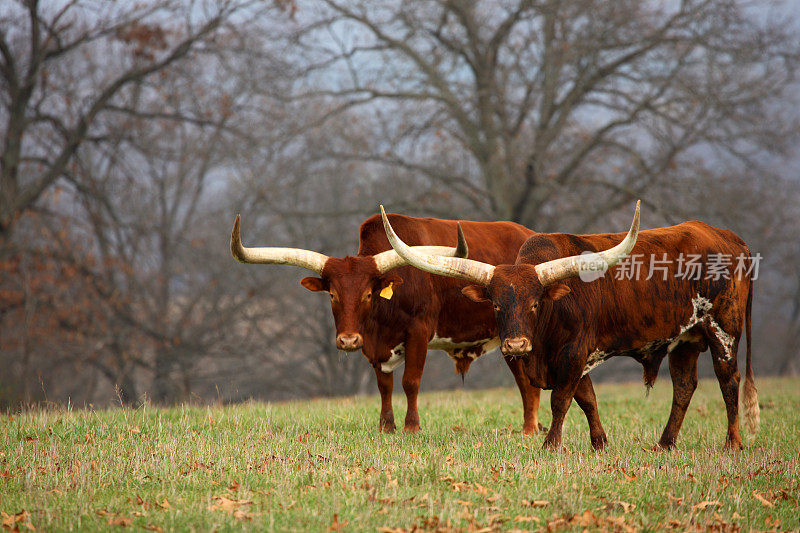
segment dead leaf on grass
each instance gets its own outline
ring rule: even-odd
[[[128,517],[118,516],[113,516],[108,519],[108,525],[114,525],[122,527],[128,527],[132,525],[132,518]]]
[[[682,505],[684,500],[684,497],[677,497],[673,496],[669,491],[667,494],[669,503],[672,504],[678,505]]]
[[[338,515],[339,514],[335,513],[331,524],[327,530],[332,532],[336,531],[337,532],[342,530],[350,521],[339,522]]]
[[[714,506],[718,506],[722,503],[718,500],[706,500],[694,505],[692,508],[696,511],[702,511],[708,508]]]
[[[34,531],[35,527],[30,522],[30,514],[24,509],[14,514],[9,514],[5,512],[0,512],[0,523],[2,523],[3,528],[13,531],[20,531],[20,526],[27,528],[29,530]]]
[[[242,510],[242,507],[251,505],[252,501],[243,499],[239,500],[230,499],[223,496],[215,497],[215,503],[209,506],[207,510],[218,511],[222,511],[232,515],[238,519],[250,519],[250,516],[246,512]]]
[[[752,494],[755,499],[764,506],[768,507],[769,508],[774,508],[774,504],[768,500],[757,491],[753,490]]]
[[[532,507],[536,508],[540,508],[547,507],[551,503],[547,500],[523,500],[523,505]]]

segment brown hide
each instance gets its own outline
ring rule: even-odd
[[[393,350],[402,343],[405,356],[403,386],[408,402],[405,431],[418,431],[419,423],[416,401],[429,342],[434,336],[464,345],[445,349],[456,361],[456,368],[463,376],[474,357],[483,353],[482,344],[498,335],[492,305],[472,302],[462,295],[463,281],[431,275],[408,266],[396,268],[382,275],[378,274],[373,255],[391,249],[379,215],[367,219],[360,227],[358,255],[328,259],[319,278],[305,278],[302,283],[311,290],[331,292],[332,310],[337,330],[337,343],[344,337],[352,339],[359,334],[363,340],[362,352],[374,368],[382,401],[380,429],[393,432],[394,420],[391,406],[392,376],[382,371],[381,365],[390,359]],[[460,221],[472,258],[493,264],[514,262],[519,248],[534,232],[518,224],[507,222],[480,222]],[[453,246],[457,221],[389,215],[391,222],[403,239],[412,245]],[[508,359],[507,363],[511,369],[522,395],[524,416],[523,432],[533,433],[538,430],[539,390],[531,387],[518,362]],[[391,299],[384,299],[379,292],[390,283],[393,291]]]
[[[676,226],[640,232],[631,256],[643,256],[640,274],[632,279],[617,279],[618,271],[627,264],[627,260],[607,271],[602,278],[588,283],[574,277],[544,288],[539,282],[533,266],[554,259],[611,248],[625,238],[623,233],[590,235],[538,234],[528,239],[520,249],[515,265],[497,266],[488,287],[471,287],[464,292],[474,299],[484,296],[493,300],[504,354],[523,346],[532,348],[524,360],[526,374],[534,386],[552,389],[553,426],[545,441],[546,446],[557,447],[561,440],[561,423],[574,395],[589,418],[593,444],[600,447],[606,442],[596,412],[588,376],[583,375],[591,356],[593,364],[619,354],[634,357],[644,365],[646,384],[652,385],[662,358],[669,354],[674,393],[672,414],[659,444],[665,448],[673,445],[696,383],[696,355],[709,347],[726,404],[729,425],[726,446],[735,450],[741,447],[738,425],[738,396],[739,374],[736,368],[736,349],[749,312],[752,282],[747,276],[735,274],[738,256],[750,257],[750,252],[745,243],[732,232],[693,220]],[[699,280],[676,277],[680,254],[699,254],[703,269]],[[710,254],[727,254],[734,262],[729,267],[730,279],[706,279]],[[663,262],[666,275],[657,270],[649,281],[650,255]],[[755,398],[748,348],[748,380]]]
[[[611,268],[602,278],[587,283],[576,277],[562,281],[571,291],[557,301],[542,297],[540,317],[527,320],[528,328],[523,322],[501,328],[518,331],[525,330],[544,353],[557,353],[567,344],[573,345],[577,358],[569,363],[583,368],[590,353],[598,350],[607,354],[632,356],[644,363],[650,385],[661,358],[650,369],[648,358],[666,355],[666,350],[643,353],[639,351],[649,343],[672,339],[678,336],[681,328],[689,323],[694,311],[692,301],[699,296],[708,299],[711,304],[710,313],[730,336],[740,337],[744,323],[744,314],[751,283],[749,279],[706,279],[705,268],[701,273],[701,280],[683,279],[676,276],[679,254],[700,254],[700,264],[707,265],[709,254],[726,254],[735,259],[729,269],[733,278],[737,255],[750,256],[747,245],[730,231],[718,229],[696,220],[671,227],[641,231],[632,253],[634,257],[643,256],[640,274],[632,279],[616,279],[619,269],[625,268],[626,262]],[[530,278],[530,271],[524,265],[535,265],[555,258],[579,254],[584,251],[599,251],[617,244],[625,233],[592,235],[542,234],[530,238],[519,251],[516,268],[525,278],[526,295],[518,293],[517,298],[534,300],[533,293],[545,290]],[[666,277],[662,271],[654,271],[652,279],[647,280],[651,256],[665,261]],[[537,375],[534,380],[551,384],[554,377]],[[501,276],[497,283],[513,283],[509,278],[503,281]]]
[[[457,343],[487,340],[496,336],[496,326],[491,306],[485,303],[474,303],[463,297],[460,292],[465,283],[459,280],[430,275],[408,266],[395,269],[383,275],[379,275],[371,256],[390,249],[379,215],[367,219],[360,227],[358,255],[341,258],[330,257],[321,274],[324,288],[336,294],[331,306],[338,333],[360,333],[364,339],[363,353],[375,367],[390,358],[391,349],[403,342],[409,327],[422,325],[429,332],[428,341],[435,334],[442,338],[450,338]],[[507,222],[480,222],[462,221],[461,225],[468,244],[471,258],[493,264],[514,261],[519,248],[534,232],[518,224]],[[452,246],[457,221],[428,218],[417,218],[390,214],[389,218],[399,235],[411,245]],[[390,301],[379,296],[385,279],[393,281],[393,295]],[[371,292],[368,302],[364,296]]]

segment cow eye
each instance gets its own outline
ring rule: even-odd
[[[372,295],[371,291],[366,293],[365,292],[364,299],[365,301],[369,301],[371,299]]]
[[[496,304],[493,305],[494,311],[499,312],[500,310],[500,306]]]
[[[534,311],[538,310],[539,304],[539,302],[537,301],[535,302],[533,302],[531,306],[531,310]]]

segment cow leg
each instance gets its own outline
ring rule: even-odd
[[[381,397],[381,410],[379,422],[379,431],[387,433],[394,433],[396,427],[395,425],[392,404],[393,378],[393,373],[385,373],[379,368],[375,369],[378,387]]]
[[[520,392],[522,399],[524,419],[522,432],[527,435],[534,434],[545,429],[539,422],[538,418],[541,389],[533,386],[524,371],[522,358],[517,357],[506,356],[505,360],[513,375]]]
[[[417,406],[417,398],[424,366],[427,354],[427,335],[409,333],[405,345],[406,353],[405,368],[402,380],[402,384],[407,398],[407,411],[404,426],[404,432],[409,433],[417,433],[420,429],[420,424]]]
[[[721,390],[726,407],[728,426],[724,450],[737,451],[744,448],[739,430],[738,401],[740,376],[737,365],[737,353],[739,337],[722,337],[730,342],[726,347],[717,334],[718,328],[709,325],[709,347],[711,352],[713,365]]]
[[[562,439],[562,430],[564,419],[572,401],[579,381],[577,378],[574,382],[569,382],[566,386],[562,385],[558,387],[553,388],[551,395],[551,403],[552,419],[551,426],[545,438],[543,447],[555,450],[560,447]]]
[[[604,448],[607,443],[607,438],[604,430],[601,424],[598,411],[596,398],[592,383],[588,375],[584,375],[581,379],[575,392],[574,398],[586,416],[590,431],[590,438],[593,449],[598,450]]]
[[[661,449],[671,449],[674,445],[690,402],[697,385],[697,361],[700,351],[697,347],[691,344],[684,343],[679,345],[669,353],[669,367],[673,390],[673,401],[669,418],[658,444]]]

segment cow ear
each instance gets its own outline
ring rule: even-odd
[[[559,283],[551,286],[549,286],[545,289],[545,293],[546,297],[552,300],[558,300],[571,292],[570,288],[567,285]]]
[[[378,290],[382,290],[391,285],[396,287],[402,284],[403,280],[401,276],[395,273],[390,273],[380,278],[378,286]]]
[[[485,287],[478,285],[468,285],[461,289],[462,294],[472,301],[478,303],[483,302],[489,300],[487,292]]]
[[[315,292],[327,292],[328,290],[327,284],[322,278],[314,277],[306,277],[301,280],[301,285],[310,291]]]

